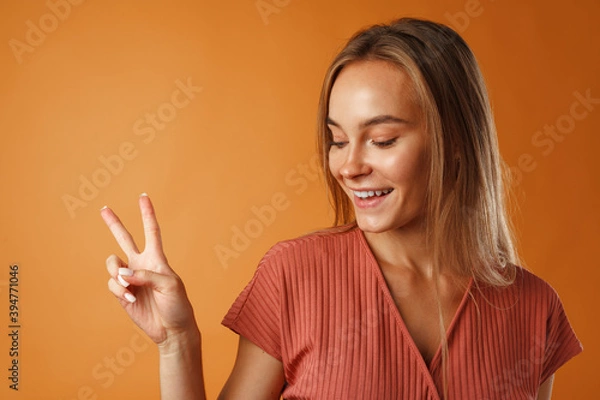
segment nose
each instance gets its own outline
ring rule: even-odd
[[[371,172],[371,168],[366,159],[363,149],[356,145],[352,146],[348,145],[342,156],[342,161],[339,172],[344,179],[355,179],[361,176],[367,175]]]

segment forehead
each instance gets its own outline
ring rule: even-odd
[[[358,117],[368,118],[374,114],[385,113],[389,114],[414,112],[419,108],[416,100],[415,85],[406,71],[402,68],[390,62],[381,60],[363,60],[350,63],[342,69],[333,85],[329,102],[329,112],[331,119],[342,118],[350,113]]]

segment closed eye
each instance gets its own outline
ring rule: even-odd
[[[342,148],[346,143],[347,145],[347,142],[339,141],[332,141],[329,143],[330,149],[331,147]]]
[[[372,144],[373,144],[378,147],[383,148],[389,147],[393,145],[396,142],[397,138],[394,138],[389,140],[383,141],[374,141],[373,139]]]

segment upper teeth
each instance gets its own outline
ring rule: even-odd
[[[354,193],[357,197],[361,198],[365,198],[384,195],[389,193],[394,189],[386,189],[386,190],[366,191],[354,191]]]

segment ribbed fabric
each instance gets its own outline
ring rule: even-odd
[[[348,230],[327,231],[276,244],[262,259],[252,279],[236,300],[223,320],[223,324],[248,339],[282,362],[287,383],[283,395],[283,399],[441,399],[443,394],[441,353],[439,349],[428,368],[406,328],[362,231],[355,227]],[[471,283],[447,332],[449,350],[448,371],[448,399],[534,399],[541,384],[569,359],[581,352],[582,348],[569,323],[557,294],[547,283],[524,269],[518,268],[517,280],[509,288],[497,289]]]

